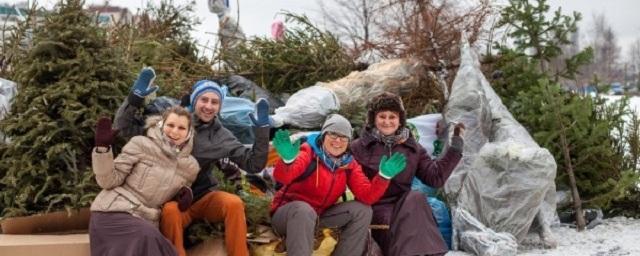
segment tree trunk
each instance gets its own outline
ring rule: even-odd
[[[585,221],[581,205],[581,201],[579,193],[577,187],[572,165],[571,160],[569,148],[566,137],[564,127],[563,128],[560,133],[561,144],[565,161],[565,169],[569,177],[569,181],[571,189],[573,199],[577,228],[578,232],[584,230],[586,224]]]

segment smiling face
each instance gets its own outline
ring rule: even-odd
[[[220,107],[220,97],[216,93],[212,92],[205,92],[196,99],[194,110],[196,115],[202,122],[207,123],[211,122],[215,118],[219,111]]]
[[[184,143],[188,138],[190,124],[189,120],[187,116],[182,116],[175,113],[170,113],[164,121],[162,129],[163,133],[170,143],[174,145],[180,145]]]
[[[323,137],[323,141],[322,146],[324,151],[331,155],[331,156],[338,157],[345,153],[349,144],[349,138],[345,136],[336,133],[328,132]]]
[[[400,126],[400,118],[399,113],[391,111],[381,111],[376,113],[375,118],[375,127],[379,130],[381,134],[386,135],[392,135],[397,131]]]

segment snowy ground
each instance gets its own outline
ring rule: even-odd
[[[633,255],[640,255],[640,220],[621,217],[614,217],[616,218],[605,219],[603,224],[599,225],[592,229],[578,232],[574,229],[566,227],[558,227],[552,228],[559,244],[556,249],[519,248],[518,255],[539,256],[537,255],[554,256],[610,256]],[[453,251],[446,254],[446,256],[466,256],[473,255],[460,251]]]
[[[563,226],[553,227],[553,232],[560,245],[555,249],[548,249],[536,248],[536,246],[523,246],[518,249],[518,255],[535,256],[543,255],[546,256],[611,256],[634,255],[640,255],[640,219],[631,219],[623,217],[614,217],[616,218],[605,219],[603,224],[599,225],[592,229],[581,232],[577,232],[575,229]],[[640,97],[630,97],[630,107],[640,114]],[[458,251],[451,251],[445,256],[468,256],[473,254]],[[610,96],[605,96],[608,101],[619,100],[622,96]]]
[[[634,96],[629,98],[629,105],[631,110],[635,110],[637,112],[636,113],[640,114],[640,96]],[[613,95],[600,95],[604,98],[609,102],[622,99],[623,96]]]

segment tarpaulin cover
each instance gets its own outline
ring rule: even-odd
[[[489,228],[499,232],[507,232],[513,235],[517,241],[522,241],[533,226],[542,226],[546,231],[555,214],[555,188],[556,164],[554,158],[547,149],[539,147],[526,130],[511,115],[491,87],[481,71],[479,62],[475,53],[465,42],[461,48],[461,63],[453,84],[450,98],[446,106],[445,119],[447,123],[464,123],[466,127],[464,135],[465,144],[463,158],[445,185],[445,190],[449,203],[464,210]],[[453,224],[463,245],[471,241],[465,241],[465,226]],[[532,225],[536,219],[537,225]]]

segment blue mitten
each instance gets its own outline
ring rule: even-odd
[[[259,127],[263,127],[270,126],[269,109],[269,104],[267,100],[263,98],[261,98],[257,101],[256,106],[256,115],[250,115],[250,117],[255,126]]]
[[[134,83],[134,85],[132,89],[132,93],[137,96],[143,98],[156,91],[159,87],[153,84],[156,76],[155,71],[150,67],[144,67],[141,71],[137,79]]]

